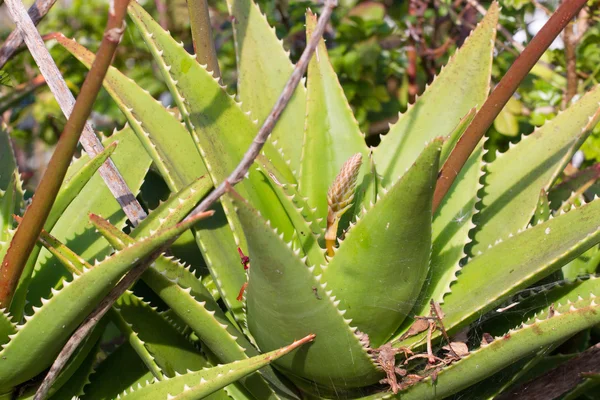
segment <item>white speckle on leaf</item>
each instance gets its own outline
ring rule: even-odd
[[[550,227],[547,227],[545,230],[545,234],[549,235],[547,234],[549,234],[551,230]]]

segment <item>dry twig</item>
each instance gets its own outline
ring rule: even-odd
[[[0,68],[1,70],[4,66],[20,48],[23,43],[23,38],[19,29],[15,29],[7,38],[0,49]],[[43,18],[47,14],[51,7],[55,4],[56,0],[36,0],[34,4],[28,9],[28,15],[36,26]]]

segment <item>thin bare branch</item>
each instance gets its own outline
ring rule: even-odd
[[[226,180],[207,196],[195,210],[186,217],[184,221],[189,221],[200,216],[232,186],[241,181],[260,152],[306,71],[308,64],[329,21],[333,10],[337,5],[337,0],[326,0],[322,14],[314,31],[301,57],[275,105],[261,127],[253,142],[238,165]],[[176,237],[162,246],[123,277],[119,283],[99,305],[79,328],[74,333],[56,359],[43,383],[46,393],[62,369],[78,346],[91,331],[104,314],[124,292],[128,288],[132,286],[158,256],[169,248],[176,239]],[[44,396],[36,394],[35,400],[43,400]]]
[[[66,118],[71,115],[75,103],[75,99],[69,90],[61,74],[45,46],[41,37],[20,0],[6,0],[6,4],[12,19],[15,23],[41,72],[48,84]],[[113,195],[119,203],[132,224],[136,225],[147,215],[134,196],[110,159],[99,170],[100,174]],[[103,146],[101,142],[96,136],[88,121],[79,141],[88,155],[92,158],[103,150]]]
[[[5,65],[21,47],[23,43],[23,38],[19,30],[20,29],[15,29],[8,37],[0,48],[0,69],[2,69]],[[36,26],[48,12],[56,2],[56,0],[36,0],[34,4],[28,9],[28,15]]]
[[[520,84],[545,51],[569,22],[582,8],[586,4],[586,0],[566,0],[561,5],[515,61],[485,102],[454,148],[440,172],[437,182],[433,200],[433,210],[435,211],[454,182],[456,177],[475,148],[502,109],[516,90]]]
[[[26,263],[50,212],[74,154],[80,136],[90,114],[95,100],[100,89],[124,30],[124,20],[129,0],[117,0],[110,12],[104,36],[96,57],[84,82],[77,100],[43,176],[36,190],[31,203],[25,212],[23,219],[11,241],[0,270],[0,303],[3,307],[8,308]]]

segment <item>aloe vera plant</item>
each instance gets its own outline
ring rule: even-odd
[[[177,254],[196,254],[184,262],[171,255],[161,254],[141,277],[142,282],[123,294],[71,360],[51,389],[51,398],[197,399],[202,397],[245,399],[306,398],[433,399],[485,386],[487,399],[505,392],[562,341],[599,323],[600,280],[594,277],[534,289],[539,282],[564,270],[587,254],[598,263],[593,252],[600,239],[600,202],[596,200],[569,209],[571,189],[556,183],[567,163],[600,118],[600,89],[591,90],[568,109],[487,164],[482,143],[475,149],[437,210],[432,201],[439,170],[488,95],[494,42],[499,11],[496,3],[428,89],[391,128],[378,147],[368,148],[330,63],[324,41],[320,41],[308,69],[306,84],[297,87],[272,136],[242,182],[229,191],[210,212],[184,220],[200,201],[236,167],[282,89],[293,67],[281,43],[253,0],[228,0],[235,35],[239,74],[239,97],[231,96],[214,76],[166,32],[136,2],[129,4],[130,19],[148,47],[176,103],[178,114],[167,109],[114,67],[109,70],[103,85],[129,121],[126,127],[103,141],[107,150],[90,160],[86,155],[73,162],[30,261],[33,273],[21,281],[10,309],[0,316],[0,392],[6,398],[30,396],[71,332],[130,267],[183,232],[171,251]],[[95,172],[109,155],[133,192],[144,198],[161,189],[156,180],[163,181],[171,194],[136,227],[125,229],[125,216]],[[4,254],[24,206],[22,190],[6,133],[0,132],[0,259]],[[89,68],[95,55],[58,33],[52,38]],[[116,335],[126,341],[110,355],[99,344]],[[306,16],[307,36],[314,30],[318,18],[309,11]],[[521,371],[502,373],[516,361]]]

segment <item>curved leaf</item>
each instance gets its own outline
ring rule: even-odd
[[[429,87],[399,119],[387,135],[383,136],[380,145],[374,149],[374,158],[378,172],[382,177],[382,183],[386,186],[396,181],[414,161],[423,148],[423,144],[434,138],[450,134],[460,120],[474,107],[481,106],[487,97],[489,90],[493,48],[499,12],[498,4],[494,2],[489,8],[485,17]]]
[[[139,399],[144,400],[161,400],[176,395],[180,399],[200,399],[226,386],[282,357],[308,341],[312,340],[311,335],[277,350],[245,360],[194,372],[190,372],[165,381],[154,382],[132,391],[123,393],[121,398],[129,400]]]
[[[266,118],[276,102],[293,70],[293,65],[289,58],[289,52],[284,50],[282,41],[277,38],[275,31],[269,24],[257,5],[251,0],[227,0],[230,15],[234,18],[232,23],[236,48],[238,78],[237,83],[238,96],[242,102],[242,106],[251,112],[251,116],[262,123]],[[304,85],[300,84],[279,119],[271,135],[272,143],[280,147],[289,163],[291,170],[300,171],[301,147],[305,115],[306,91]]]
[[[0,352],[0,389],[8,389],[26,381],[44,370],[59,352],[71,333],[94,308],[97,304],[129,269],[142,258],[149,254],[165,242],[189,228],[198,219],[192,219],[173,228],[162,231],[121,251],[79,276],[75,275],[71,281],[63,281],[63,289],[54,292],[50,299],[42,299],[42,308],[34,308],[34,314],[26,317],[26,324],[17,326],[17,332],[3,348]]]
[[[358,153],[362,154],[364,160],[368,159],[369,151],[339,82],[336,74],[329,60],[324,40],[321,38],[309,65],[307,79],[308,88],[305,132],[302,153],[299,191],[307,196],[309,205],[316,208],[316,218],[323,218],[322,229],[325,230],[325,220],[328,211],[327,196],[328,189],[338,174],[342,166],[349,158]],[[357,179],[358,185],[354,203],[355,210],[360,210],[362,203],[366,201],[366,205],[374,199],[373,187],[367,188],[370,184],[368,163],[364,162]],[[317,24],[317,17],[307,10],[306,21],[306,36],[310,37]]]
[[[518,144],[496,158],[492,163],[486,166],[484,194],[478,207],[481,209],[474,220],[477,226],[474,238],[475,243],[471,251],[473,255],[484,250],[498,239],[505,239],[509,233],[525,228],[534,214],[538,202],[540,190],[548,191],[552,184],[562,171],[572,156],[600,119],[600,86],[588,93],[563,112],[530,135],[522,138]]]
[[[268,351],[294,339],[310,333],[316,334],[318,338],[314,343],[299,350],[292,356],[285,357],[275,363],[280,368],[327,386],[354,387],[376,382],[381,376],[356,334],[356,328],[351,328],[337,307],[338,303],[318,277],[313,272],[315,267],[307,267],[290,246],[284,242],[246,202],[238,198],[237,194],[232,197],[248,241],[251,264],[246,292],[246,301],[249,329],[261,351]]]
[[[392,335],[409,313],[420,292],[429,268],[431,243],[432,199],[438,172],[438,163],[442,140],[438,138],[428,145],[412,167],[377,202],[373,207],[362,214],[356,224],[350,228],[329,264],[323,268],[323,280],[341,302],[339,308],[348,311],[346,315],[361,332],[368,334],[372,347],[379,347]]]

